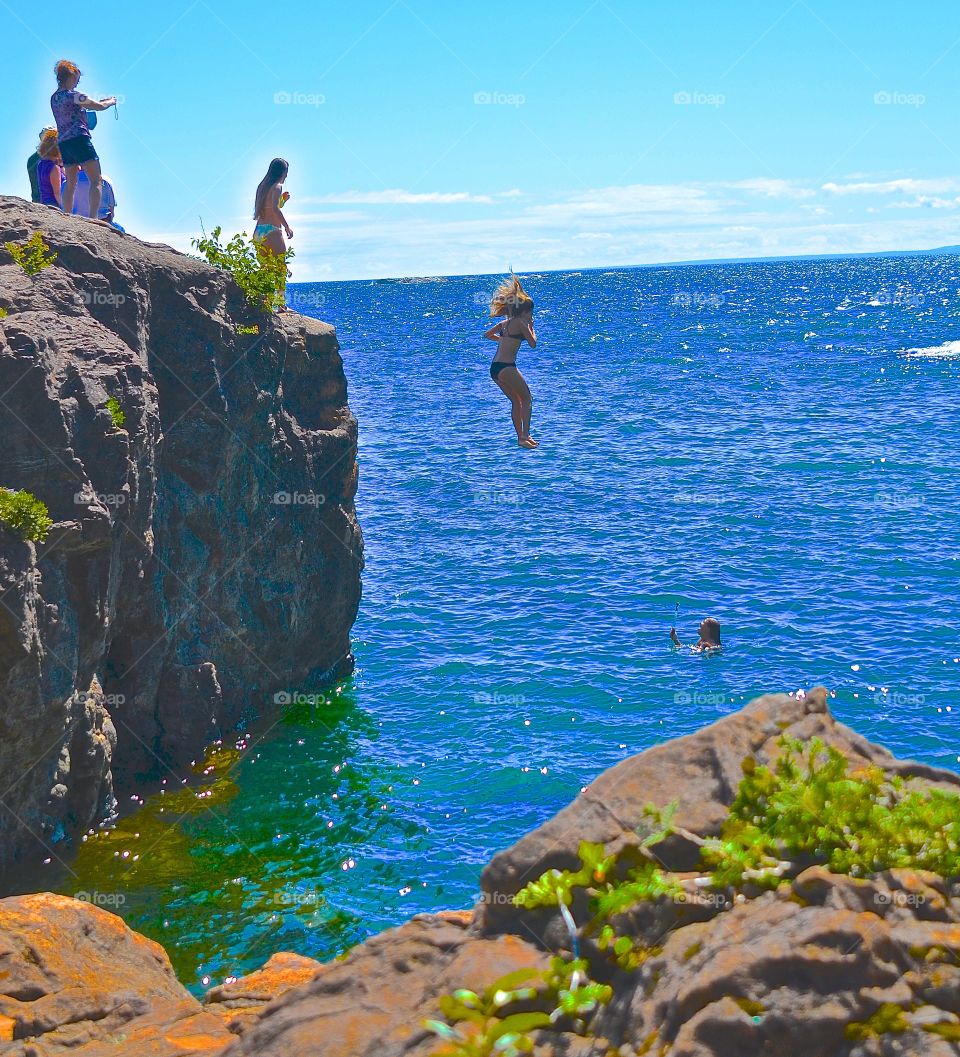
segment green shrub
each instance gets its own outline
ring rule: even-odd
[[[44,542],[53,523],[45,504],[30,493],[24,490],[16,491],[0,488],[0,521],[19,534],[24,540]]]
[[[210,264],[228,272],[233,278],[252,307],[266,311],[273,311],[284,307],[288,265],[295,253],[289,248],[282,254],[274,254],[261,248],[247,237],[246,233],[236,235],[224,246],[220,240],[222,229],[217,226],[209,236],[192,240],[192,244]]]
[[[0,320],[7,318],[8,314],[8,309],[0,307]]]
[[[6,248],[14,260],[24,271],[27,275],[34,276],[53,264],[57,257],[57,253],[49,252],[50,248],[44,240],[42,232],[38,230],[29,239],[22,243],[6,242]]]
[[[113,424],[116,429],[122,429],[125,422],[125,415],[118,400],[112,397],[107,400],[105,407],[110,414]]]

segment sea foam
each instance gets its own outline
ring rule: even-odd
[[[960,358],[960,341],[949,341],[940,346],[934,347],[907,350],[907,356],[912,357],[935,358]]]

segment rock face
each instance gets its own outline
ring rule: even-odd
[[[241,718],[267,714],[285,696],[352,669],[349,635],[359,602],[362,540],[352,504],[357,486],[356,424],[348,409],[345,378],[333,328],[292,314],[272,318],[252,311],[227,275],[166,247],[146,245],[101,225],[0,196],[0,243],[21,242],[40,229],[57,256],[56,264],[32,278],[0,251],[0,487],[28,490],[47,504],[55,524],[45,543],[30,543],[0,526],[0,871],[46,853],[50,840],[84,828],[112,813],[115,787],[175,771]],[[125,421],[115,426],[106,401],[116,399]]]
[[[569,935],[551,910],[533,914],[510,903],[518,885],[567,860],[580,840],[603,841],[610,852],[640,839],[630,823],[642,823],[642,805],[679,800],[678,824],[696,835],[714,833],[737,788],[743,755],[769,759],[781,732],[801,739],[816,735],[860,763],[867,761],[930,786],[960,793],[960,776],[892,758],[832,719],[822,690],[801,698],[767,696],[691,736],[653,748],[604,774],[564,812],[496,858],[484,872],[484,900],[471,912],[420,916],[357,947],[344,959],[324,966],[292,955],[275,956],[259,973],[211,990],[202,1009],[173,981],[163,953],[102,911],[60,897],[40,896],[0,900],[0,1034],[16,1057],[49,1057],[68,1049],[78,1057],[162,1055],[172,1052],[222,1057],[428,1057],[442,1049],[422,1021],[440,1017],[439,998],[461,987],[479,992],[517,969],[544,969],[553,953],[568,955]],[[813,866],[776,890],[734,903],[662,900],[630,918],[628,935],[648,949],[648,958],[628,973],[588,943],[583,947],[594,977],[613,986],[613,999],[591,1019],[588,1034],[577,1034],[571,1021],[534,1034],[536,1057],[957,1057],[960,1049],[960,888],[934,875],[900,868],[860,881]],[[681,867],[690,860],[685,842],[657,845]],[[62,952],[56,938],[70,934]],[[117,988],[113,1005],[104,996]]]

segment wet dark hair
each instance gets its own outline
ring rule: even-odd
[[[259,220],[264,201],[269,190],[285,179],[289,170],[289,163],[283,158],[274,158],[270,163],[266,175],[258,186],[255,199],[254,219]]]

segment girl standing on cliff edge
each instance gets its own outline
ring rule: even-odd
[[[270,164],[266,175],[259,185],[256,193],[254,218],[256,222],[253,240],[265,249],[277,255],[283,255],[286,251],[283,231],[290,240],[294,234],[282,212],[282,208],[290,196],[281,190],[288,174],[290,164],[282,158],[274,158]]]
[[[520,447],[535,449],[539,443],[531,437],[532,397],[529,388],[516,363],[518,351],[525,340],[531,348],[536,348],[537,340],[533,324],[534,301],[523,289],[515,274],[496,289],[491,301],[490,318],[506,316],[506,321],[497,324],[485,333],[485,338],[499,342],[490,370],[491,377],[511,402],[511,415]]]

